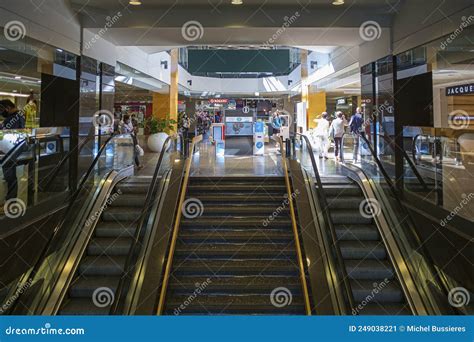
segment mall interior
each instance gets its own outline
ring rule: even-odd
[[[0,2],[0,315],[473,315],[474,284],[474,3],[470,0],[21,0]]]

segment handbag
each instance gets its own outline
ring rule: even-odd
[[[142,147],[138,144],[136,146],[135,144],[135,149],[137,154],[140,156],[144,156],[144,151]]]

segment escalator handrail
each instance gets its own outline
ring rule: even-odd
[[[16,142],[15,146],[8,151],[3,157],[0,161],[0,165],[2,165],[16,153],[21,154],[21,149],[27,142],[28,138],[23,138]]]
[[[203,134],[196,136],[192,139],[191,146],[189,150],[189,155],[187,156],[182,185],[180,191],[178,204],[176,212],[176,218],[173,226],[173,230],[168,254],[166,262],[165,270],[161,286],[160,295],[157,309],[156,311],[157,315],[162,315],[164,310],[166,295],[173,259],[177,241],[180,224],[183,210],[182,210],[188,186],[192,161],[194,150],[197,144],[203,140]]]
[[[140,241],[140,237],[142,232],[146,227],[151,208],[152,208],[155,195],[159,185],[158,176],[159,171],[161,168],[162,163],[165,154],[168,149],[168,145],[172,140],[176,140],[178,136],[168,136],[164,142],[161,149],[158,161],[157,162],[150,185],[145,198],[145,201],[135,233],[132,240],[132,244],[129,250],[130,251],[125,263],[124,271],[124,275],[121,279],[115,293],[115,297],[116,299],[110,312],[113,314],[117,314],[122,296],[125,289],[126,281],[129,279],[134,267],[132,264],[133,260],[133,253]]]
[[[441,279],[439,274],[434,266],[435,264],[433,259],[423,243],[418,233],[415,228],[414,221],[405,206],[402,202],[400,198],[401,197],[395,187],[392,181],[375,152],[372,145],[370,143],[367,138],[362,135],[360,135],[366,144],[374,159],[377,165],[380,172],[381,172],[393,195],[393,197],[397,203],[398,207],[406,212],[412,224],[405,225],[409,227],[409,235],[413,238],[418,250],[420,248],[420,254],[427,259],[426,263],[430,269],[431,273],[434,275],[438,282],[441,286],[440,287],[446,296],[448,296],[449,289],[445,288],[445,282]],[[355,165],[352,165],[362,172],[368,180],[370,178],[362,168]],[[343,139],[341,149],[343,148]]]
[[[32,282],[34,278],[39,270],[54,240],[58,235],[65,223],[72,208],[75,201],[84,187],[87,179],[89,178],[102,155],[109,143],[116,135],[112,134],[105,142],[100,148],[97,154],[81,181],[78,187],[71,197],[67,208],[64,213],[62,217],[54,229],[52,234],[43,248],[36,262],[28,273],[27,282]],[[19,300],[28,291],[20,291],[21,287],[25,284],[21,284],[17,288],[19,295],[10,306],[10,310],[14,309],[17,304]]]
[[[405,150],[399,146],[396,142],[384,134],[377,133],[377,136],[383,138],[391,147],[393,151],[394,148],[399,150],[402,154],[405,159],[418,180],[425,190],[429,189],[428,188],[422,176],[421,176],[412,160],[409,157]],[[368,138],[363,140],[367,143],[368,142]]]
[[[329,206],[326,195],[325,195],[320,175],[314,155],[312,147],[308,137],[300,133],[295,133],[301,136],[305,141],[309,153],[312,166],[315,175],[316,181],[319,191],[317,192],[320,199],[322,205],[324,218],[325,222],[329,229],[333,245],[335,246],[335,252],[338,264],[340,269],[342,273],[342,280],[344,285],[344,289],[348,300],[351,312],[355,308],[354,304],[355,302],[352,291],[351,287],[348,281],[349,277],[345,266],[339,245],[336,232],[332,220],[328,211]]]
[[[283,141],[281,137],[277,135],[276,140],[280,146],[280,150],[281,154],[286,187],[287,191],[287,196],[289,207],[296,250],[300,272],[300,279],[302,284],[304,297],[306,314],[311,316],[311,308],[305,274],[302,249],[300,244],[296,218],[290,181],[289,179],[288,170],[287,159],[285,155],[285,151],[283,145]]]

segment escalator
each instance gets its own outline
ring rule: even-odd
[[[338,242],[342,258],[348,276],[353,298],[356,303],[368,302],[362,309],[353,308],[353,314],[368,315],[407,315],[411,313],[393,266],[389,258],[386,247],[380,236],[374,217],[378,209],[366,199],[358,184],[346,176],[320,177],[327,200],[331,219],[334,225]]]
[[[146,197],[151,181],[151,177],[132,176],[117,184],[109,197],[84,254],[79,264],[78,269],[59,311],[59,315],[104,315],[109,314],[115,298],[110,297],[108,305],[100,305],[100,295],[115,294],[126,270],[125,266],[141,216]],[[97,290],[102,288],[102,294]]]
[[[305,305],[289,208],[283,206],[287,194],[284,177],[237,177],[209,178],[191,177],[189,184],[175,251],[163,310],[165,314],[305,314]],[[278,290],[283,291],[289,302],[281,306],[275,302]],[[195,296],[198,289],[200,296]]]

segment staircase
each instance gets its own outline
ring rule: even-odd
[[[190,179],[186,199],[195,203],[203,203],[197,217],[193,218],[183,214],[166,295],[164,313],[170,315],[195,314],[305,314],[303,297],[289,211],[287,207],[283,208],[286,191],[284,177],[236,177],[214,178],[195,177]],[[274,219],[266,221],[271,214],[279,210]]]
[[[108,315],[120,280],[124,274],[125,264],[140,217],[151,180],[151,177],[130,177],[118,184],[107,201],[108,205],[102,214],[77,270],[75,277],[68,290],[67,296],[63,302],[59,312],[60,315]],[[103,305],[109,302],[109,305]]]
[[[365,197],[359,186],[348,177],[322,177],[323,188],[326,194],[331,218],[335,228],[342,256],[349,277],[356,308],[360,304],[363,309],[358,309],[353,313],[361,315],[410,315],[411,313],[389,258],[385,247],[373,218],[368,215],[362,215],[359,208]]]

